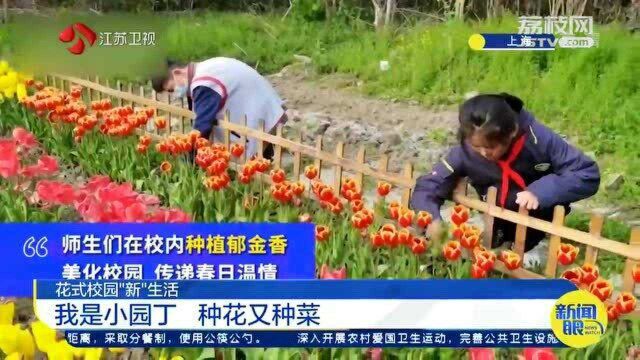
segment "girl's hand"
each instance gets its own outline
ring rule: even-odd
[[[521,206],[525,207],[528,210],[533,210],[537,209],[539,205],[539,201],[537,197],[532,193],[528,191],[522,191],[517,194],[517,196],[516,203]]]

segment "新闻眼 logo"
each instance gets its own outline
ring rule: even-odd
[[[582,348],[597,343],[605,333],[607,325],[607,312],[605,306],[597,297],[590,293],[583,290],[576,290],[563,295],[556,303],[551,314],[551,327],[558,340],[568,346],[576,348]]]
[[[76,23],[67,27],[60,33],[58,38],[61,42],[66,43],[72,42],[76,37],[76,32],[79,33],[76,42],[72,46],[67,48],[69,52],[75,55],[79,55],[83,53],[86,47],[85,42],[86,40],[88,42],[89,46],[93,46],[97,38],[96,33],[89,27],[82,23]]]

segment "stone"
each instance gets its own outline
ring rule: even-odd
[[[402,143],[402,137],[396,132],[392,132],[387,138],[388,143],[392,146],[398,145],[398,144]]]
[[[624,183],[625,179],[623,174],[621,173],[617,173],[615,174],[609,175],[606,182],[605,189],[608,191],[616,191],[620,189],[620,188]]]
[[[325,134],[327,130],[331,125],[331,122],[323,119],[324,120],[321,120],[315,132],[314,132],[316,136],[319,135]]]
[[[293,56],[296,60],[305,64],[311,64],[313,59],[307,56],[294,54]]]

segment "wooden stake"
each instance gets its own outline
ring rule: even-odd
[[[590,221],[589,229],[590,229],[589,233],[595,237],[600,237],[604,222],[604,216],[597,214],[592,214]],[[598,252],[598,248],[591,246],[587,246],[585,254],[585,263],[589,263],[595,265],[597,260]]]
[[[484,215],[484,221],[485,225],[483,242],[483,246],[488,249],[492,249],[494,218],[489,212],[485,212]],[[495,207],[497,199],[497,188],[492,186],[487,191],[486,202],[490,208]]]
[[[317,178],[318,180],[322,180],[321,176],[322,172],[322,161],[318,156],[314,157],[314,165],[318,172]],[[316,153],[321,153],[323,148],[323,137],[322,135],[318,135],[316,139],[315,149]]]
[[[342,180],[342,173],[343,169],[341,165],[337,164],[334,168],[334,185],[335,189],[339,194],[340,192]],[[338,143],[337,141],[335,153],[337,157],[342,158],[344,154],[344,143],[340,140]]]
[[[623,275],[623,282],[622,291],[633,292],[635,287],[635,283],[633,277],[633,267],[640,262],[628,259],[626,259]],[[636,227],[632,229],[629,244],[636,249],[640,248],[640,227]]]
[[[281,168],[282,162],[282,147],[278,144],[277,143],[274,147],[274,164],[275,168]],[[279,124],[276,129],[276,136],[281,137],[282,137],[282,126],[283,125]],[[298,180],[296,177],[296,181]]]
[[[410,203],[411,195],[411,187],[406,187],[402,192],[401,205],[406,208],[408,208]],[[405,179],[409,181],[409,180],[413,181],[413,167],[412,163],[408,162],[406,162],[403,171],[403,175]]]
[[[545,276],[549,278],[555,278],[557,269],[557,253],[560,247],[561,241],[561,237],[556,235],[551,235],[550,237],[548,250],[547,261],[545,271]],[[554,227],[561,227],[564,225],[565,213],[565,208],[559,205],[554,208],[554,212],[553,219],[552,223]]]
[[[293,161],[293,175],[296,180],[300,179],[302,163],[301,153],[299,152],[294,152]],[[294,139],[294,141],[301,143],[303,137],[301,132],[298,132]]]
[[[527,226],[520,224],[516,226],[515,237],[514,250],[522,259],[524,255],[525,244],[526,240]],[[527,209],[521,206],[520,206],[519,210],[519,214],[526,216],[528,215]]]
[[[365,164],[366,149],[365,149],[364,145],[361,145],[356,156],[356,161],[360,164]],[[357,172],[355,176],[355,180],[357,185],[360,190],[364,193],[364,174],[361,172]]]

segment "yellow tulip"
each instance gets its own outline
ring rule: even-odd
[[[14,352],[6,357],[5,360],[22,360],[23,357],[22,354],[18,353],[19,352]]]
[[[18,332],[17,345],[18,349],[25,357],[29,359],[34,357],[35,352],[35,348],[33,338],[31,332],[27,329],[20,329],[19,324],[14,326],[18,328]]]
[[[27,95],[26,85],[23,83],[19,83],[17,86],[16,90],[17,98],[20,101],[22,101],[27,97],[28,93]]]
[[[19,327],[12,325],[0,325],[0,349],[3,353],[8,354],[18,351],[18,339],[19,335],[18,333]]]
[[[124,353],[126,350],[126,348],[108,348],[108,349],[111,353],[118,354]]]
[[[83,348],[73,347],[73,353],[74,357],[79,358],[84,358],[85,355],[87,351],[87,348]]]
[[[185,360],[184,357],[180,356],[174,356],[170,359],[173,360]]]
[[[47,352],[48,359],[65,360],[74,360],[74,348],[65,341],[60,341],[55,343],[51,346]]]
[[[0,61],[0,75],[2,75],[7,71],[9,67],[8,62],[3,60],[4,61]]]
[[[36,345],[41,352],[47,352],[55,345],[56,341],[56,331],[50,328],[44,323],[38,320],[31,324],[31,330],[32,330]]]
[[[103,350],[102,348],[88,348],[90,349],[86,349],[84,360],[100,360],[102,356]]]
[[[9,87],[10,81],[9,77],[6,75],[0,75],[0,90],[3,90]]]
[[[10,98],[10,99],[14,97],[16,89],[14,88],[6,88],[3,93],[5,97]]]
[[[13,323],[14,316],[15,312],[15,303],[13,302],[9,302],[4,304],[0,304],[0,325],[12,325]]]

